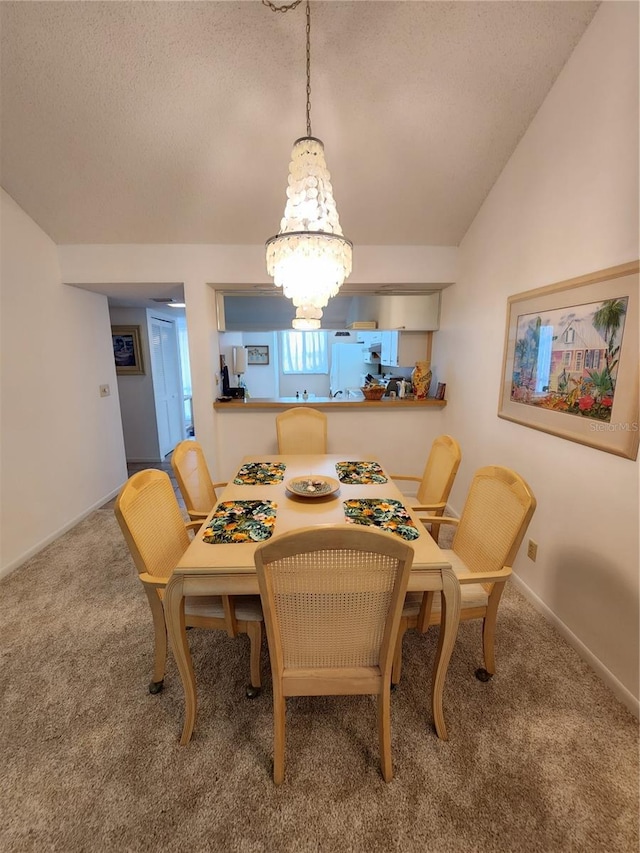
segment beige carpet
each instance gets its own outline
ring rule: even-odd
[[[172,660],[169,664],[164,693],[152,697],[146,690],[151,673],[152,634],[147,602],[110,508],[96,512],[0,583],[0,713],[0,850],[9,851],[370,851],[638,851],[638,723],[552,629],[511,586],[502,604],[498,628],[498,673],[490,684],[479,683],[472,674],[480,661],[479,624],[462,624],[445,688],[445,712],[451,740],[440,743],[431,726],[428,683],[437,634],[406,635],[403,680],[392,700],[394,781],[386,786],[379,774],[374,701],[368,697],[288,700],[286,782],[279,790],[271,784],[271,697],[266,646],[263,653],[264,692],[256,701],[243,698],[248,676],[248,640],[197,630],[190,631],[200,697],[199,715],[192,744],[181,748],[182,691]]]

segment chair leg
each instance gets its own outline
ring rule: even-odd
[[[434,591],[424,592],[420,610],[417,619],[417,630],[422,633],[426,632],[429,627],[431,613],[435,594]]]
[[[432,521],[429,526],[428,532],[437,545],[438,544],[440,529],[441,525]],[[434,512],[434,517],[437,518],[442,517],[444,513],[444,509]]]
[[[484,662],[484,668],[478,668],[475,673],[478,680],[485,682],[489,681],[495,673],[495,632],[498,606],[504,587],[504,583],[495,584],[490,594],[485,615],[483,622],[482,637]]]
[[[379,746],[382,774],[385,782],[391,782],[393,775],[391,748],[390,715],[390,691],[387,685],[378,696],[377,710],[378,722]]]
[[[261,692],[261,683],[260,662],[262,639],[262,623],[258,621],[249,621],[246,626],[248,635],[250,640],[250,662],[251,684],[246,689],[246,694],[247,698],[256,698]]]
[[[274,682],[274,742],[273,773],[274,783],[279,786],[284,780],[285,755],[285,724],[286,700]]]
[[[154,631],[154,661],[153,676],[148,689],[151,694],[157,694],[162,690],[167,656],[167,633],[163,605],[157,593],[156,589],[144,586],[146,592],[152,615]]]
[[[391,683],[393,687],[398,684],[401,676],[402,662],[402,647],[404,635],[408,628],[408,621],[405,617],[401,618],[395,648],[392,669]]]

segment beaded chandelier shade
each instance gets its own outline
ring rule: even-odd
[[[336,293],[352,270],[352,244],[342,234],[322,141],[311,134],[310,108],[310,9],[308,0],[306,4],[307,26],[307,135],[294,142],[289,171],[286,206],[278,234],[266,242],[267,273],[273,277],[276,286],[282,287],[284,295],[291,300],[296,308],[296,316],[292,324],[295,329],[318,329],[321,325],[322,310]],[[276,7],[267,0],[262,2],[274,11],[287,11],[299,5],[300,0],[288,6]]]

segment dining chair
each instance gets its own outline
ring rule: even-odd
[[[298,696],[377,694],[378,728],[382,775],[387,782],[393,778],[390,729],[390,681],[396,637],[413,557],[412,546],[385,532],[345,525],[307,528],[277,536],[257,547],[255,558],[271,661],[274,701],[274,782],[279,785],[284,779],[286,697]]]
[[[327,416],[322,412],[310,407],[296,407],[285,411],[276,416],[276,427],[278,447],[278,454],[325,454],[327,450]]]
[[[207,517],[217,500],[216,488],[223,488],[228,483],[213,483],[208,468],[202,447],[196,440],[187,439],[177,444],[171,458],[171,465],[189,516],[193,520],[203,520]]]
[[[495,674],[495,632],[498,606],[507,580],[512,572],[512,565],[536,507],[536,500],[528,484],[515,472],[502,466],[488,466],[479,469],[474,476],[460,518],[441,517],[437,524],[454,524],[456,528],[451,549],[441,551],[443,559],[451,564],[461,586],[461,620],[483,619],[482,637],[484,668],[478,668],[475,673],[478,680],[487,681]],[[399,683],[401,672],[402,640],[407,629],[415,628],[423,633],[431,625],[440,624],[441,612],[440,592],[415,593],[409,592],[405,599],[397,641],[392,678],[393,685]]]
[[[188,531],[201,528],[201,520],[185,523],[168,474],[157,469],[147,469],[132,475],[119,492],[115,506],[115,514],[137,569],[149,603],[153,620],[155,643],[153,678],[149,685],[149,693],[159,693],[163,686],[167,651],[167,636],[163,602],[164,590],[173,570],[188,547],[190,540]],[[245,692],[251,699],[260,692],[260,659],[263,617],[259,596],[241,596],[234,598],[224,596],[186,597],[184,610],[185,626],[223,630],[233,637],[240,633],[248,634],[250,642],[250,685]]]
[[[438,517],[443,515],[462,457],[460,446],[456,440],[448,435],[441,435],[434,440],[421,477],[415,476],[391,474],[392,480],[419,482],[416,496],[405,496],[412,509],[423,512],[427,511],[432,515]],[[438,542],[439,525],[431,525],[430,534]],[[428,524],[428,518],[424,517],[423,522]]]

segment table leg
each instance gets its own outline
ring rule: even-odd
[[[185,746],[189,741],[193,732],[196,717],[197,705],[196,684],[191,655],[186,635],[184,609],[184,576],[174,574],[167,585],[164,598],[164,602],[166,625],[174,656],[183,686],[185,697],[185,718],[180,743]]]
[[[439,632],[438,645],[434,665],[432,691],[432,709],[435,727],[439,738],[447,740],[448,736],[444,719],[443,708],[443,691],[446,673],[457,635],[460,615],[460,585],[452,569],[447,569],[442,572],[443,587],[441,591],[441,623]]]

